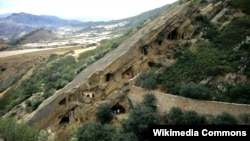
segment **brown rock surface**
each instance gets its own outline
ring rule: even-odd
[[[35,123],[42,128],[46,128],[52,125],[59,128],[62,133],[62,127],[67,126],[63,129],[68,130],[69,118],[74,112],[74,118],[82,123],[87,120],[95,118],[95,110],[99,102],[107,102],[114,106],[124,95],[128,93],[128,89],[124,88],[123,87],[126,82],[138,74],[147,70],[155,64],[159,63],[157,55],[166,53],[170,47],[177,47],[185,40],[191,37],[193,31],[193,27],[190,20],[192,18],[195,9],[191,3],[187,3],[182,5],[175,5],[167,9],[160,15],[147,24],[126,40],[117,48],[84,70],[70,83],[51,97],[43,102],[36,111],[34,111],[30,117],[26,119],[29,124],[33,124]],[[162,43],[157,42],[157,38],[160,32],[164,33],[166,35],[162,42]]]

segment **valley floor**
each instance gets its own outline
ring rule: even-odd
[[[57,54],[57,52],[62,52],[62,53],[67,51],[76,50],[76,51],[78,54],[85,51],[86,50],[92,49],[90,48],[82,48],[70,46],[64,46],[66,47],[52,48],[44,48],[40,49],[36,48],[30,49],[17,50],[9,51],[1,51],[0,54],[0,58],[3,58],[11,56],[24,54],[27,53],[40,52],[38,53],[44,52],[48,52],[49,50],[49,52]]]

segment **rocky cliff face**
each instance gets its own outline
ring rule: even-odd
[[[191,19],[192,19],[196,12],[195,7],[190,2],[180,5],[173,5],[162,13],[162,14],[155,18],[146,25],[140,29],[117,48],[100,60],[99,60],[80,73],[74,80],[61,90],[45,101],[39,106],[39,108],[26,119],[29,124],[37,123],[39,127],[44,128],[51,126],[59,128],[64,127],[67,131],[67,125],[71,122],[77,122],[82,123],[89,119],[95,118],[94,112],[99,103],[104,102],[108,102],[112,105],[115,105],[129,90],[123,86],[138,74],[152,68],[157,67],[157,64],[168,62],[168,58],[163,58],[170,48],[177,47],[185,41],[185,40],[190,39],[194,30]]]

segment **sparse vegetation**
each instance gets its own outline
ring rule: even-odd
[[[10,118],[8,119],[0,119],[0,138],[1,138],[5,141],[17,141],[15,140],[22,141],[33,141],[37,140],[39,135],[39,131],[34,127],[30,127],[26,125],[23,123],[16,123],[18,122],[14,119]]]
[[[12,46],[16,46],[21,44],[27,37],[31,36],[35,33],[41,30],[45,30],[42,28],[38,29],[37,29],[28,33],[21,37],[15,38],[17,37],[13,37],[9,40],[8,44]]]
[[[226,88],[226,91],[221,91],[217,89],[218,82],[212,81],[204,86],[198,84],[203,80],[205,80],[210,77],[213,77],[215,81],[218,81],[217,78],[228,73],[236,73],[240,67],[245,66],[243,75],[249,76],[249,67],[247,61],[250,55],[249,52],[249,43],[243,43],[236,52],[234,48],[247,39],[245,38],[250,35],[249,15],[237,18],[220,30],[215,25],[211,24],[206,16],[197,15],[194,22],[199,27],[206,27],[204,31],[203,37],[209,41],[201,41],[194,44],[196,51],[190,51],[189,46],[182,49],[174,55],[178,61],[173,65],[169,67],[166,67],[162,70],[158,72],[151,71],[150,73],[146,73],[141,75],[137,84],[143,88],[151,90],[161,86],[162,90],[174,94],[197,99],[212,100],[249,104],[250,99],[248,90],[249,84],[248,80],[241,82],[236,82],[236,85],[231,85],[224,82],[223,83]],[[231,29],[238,29],[236,31]],[[203,94],[197,92],[203,92]]]
[[[74,77],[78,74],[89,65],[93,63],[115,48],[130,35],[131,31],[124,33],[124,35],[111,40],[107,40],[102,42],[100,46],[93,50],[87,51],[80,54],[77,63],[73,56],[67,55],[72,52],[68,52],[62,55],[53,54],[52,53],[48,59],[38,65],[34,70],[32,75],[29,79],[25,81],[18,87],[14,87],[7,91],[4,97],[0,99],[0,108],[3,109],[2,112],[6,112],[10,110],[15,106],[23,101],[29,97],[33,94],[39,92],[43,92],[44,99],[52,95],[57,90],[61,89],[74,79]],[[36,109],[42,101],[38,100],[32,107],[32,111]]]

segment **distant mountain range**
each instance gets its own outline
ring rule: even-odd
[[[66,20],[59,18],[55,16],[51,16],[41,15],[41,16],[24,13],[14,13],[10,15],[5,17],[2,15],[3,18],[0,18],[0,37],[10,37],[15,36],[23,32],[29,32],[39,28],[47,28],[52,29],[68,25],[81,24],[82,22],[74,20]]]
[[[75,27],[78,27],[84,29],[81,31],[85,31],[87,29],[91,29],[93,26],[104,25],[116,24],[121,22],[125,22],[127,23],[126,28],[137,26],[140,23],[147,19],[156,15],[169,6],[167,5],[165,6],[148,11],[133,17],[118,20],[106,21],[108,22],[103,21],[87,22],[83,22],[75,20],[70,20],[62,19],[58,17],[54,16],[40,15],[34,15],[26,13],[14,13],[4,14],[0,15],[0,38],[5,38],[18,37],[18,35],[22,35],[40,28],[46,28],[52,30],[65,26],[72,25]]]
[[[8,13],[4,14],[0,14],[0,18],[4,18],[11,15],[13,13]]]

